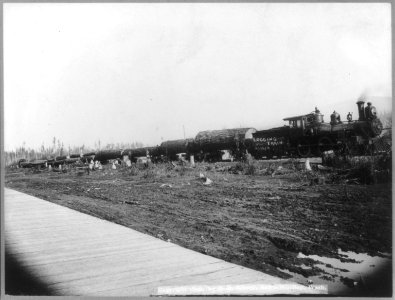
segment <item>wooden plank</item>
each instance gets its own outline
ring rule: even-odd
[[[137,259],[131,259],[130,256],[124,255],[119,260],[115,260],[107,265],[99,264],[92,261],[91,264],[84,264],[89,268],[77,269],[78,272],[73,271],[54,275],[51,272],[51,280],[57,289],[69,286],[71,281],[73,281],[73,286],[81,285],[90,287],[90,289],[98,290],[101,289],[93,286],[98,282],[103,281],[107,282],[105,288],[109,285],[114,286],[130,285],[130,277],[134,278],[134,281],[145,276],[151,277],[151,272],[163,277],[165,273],[171,274],[171,272],[175,267],[178,270],[195,270],[203,265],[199,262],[191,261],[188,256],[184,254],[183,256],[167,258],[163,258],[163,257],[152,260],[152,256],[146,256],[144,260],[140,257]],[[211,268],[216,269],[219,267],[215,265]],[[214,265],[206,263],[204,266]]]
[[[84,294],[94,292],[99,292],[105,290],[122,288],[133,285],[142,284],[146,284],[148,283],[153,286],[156,286],[157,282],[161,280],[194,274],[206,274],[219,270],[219,268],[224,268],[228,270],[234,268],[234,266],[225,265],[219,266],[216,264],[200,264],[196,266],[179,266],[175,264],[168,264],[167,266],[160,268],[153,266],[147,273],[147,269],[140,270],[135,272],[118,272],[110,276],[106,275],[101,276],[100,279],[96,277],[86,278],[80,280],[74,281],[72,287],[73,289],[78,286],[78,289]],[[65,282],[52,286],[51,287],[64,293],[70,290],[70,285]],[[106,285],[100,284],[100,280],[105,280]]]
[[[61,251],[47,255],[39,253],[35,255],[27,253],[24,255],[20,254],[22,259],[26,257],[25,261],[27,261],[26,265],[31,266],[40,264],[42,265],[46,264],[48,265],[53,264],[59,262],[67,261],[79,259],[84,259],[92,257],[100,257],[111,253],[115,253],[127,251],[132,255],[137,251],[144,250],[151,247],[155,249],[164,249],[172,247],[171,245],[163,245],[157,246],[150,243],[145,243],[139,248],[134,245],[125,245],[121,246],[117,245],[94,248],[79,250],[80,245],[76,245],[75,250],[71,251]]]
[[[123,243],[113,238],[104,241],[99,239],[93,240],[86,242],[82,245],[78,245],[78,251],[75,251],[75,243],[70,243],[66,241],[62,243],[40,244],[36,244],[34,248],[28,245],[29,249],[19,249],[13,252],[16,254],[18,253],[22,254],[23,253],[39,258],[42,256],[47,255],[48,259],[51,259],[55,253],[59,252],[60,253],[69,251],[79,256],[82,251],[88,252],[92,254],[96,252],[90,249],[99,249],[95,251],[101,251],[101,249],[107,249],[110,251],[115,248],[119,250],[130,247],[130,243],[137,244],[132,246],[132,250],[138,250],[141,248],[153,247],[158,248],[160,247],[165,248],[173,247],[170,243],[168,246],[162,244],[158,245],[152,242],[141,239],[129,239],[128,240],[126,236]],[[125,244],[125,242],[129,242],[129,244]],[[66,258],[67,256],[61,256]]]
[[[237,266],[231,267],[226,263],[219,263],[213,268],[196,268],[190,272],[188,271],[180,270],[181,272],[175,272],[168,275],[164,274],[157,274],[156,278],[152,276],[144,281],[134,282],[133,283],[129,282],[127,287],[121,285],[111,290],[103,290],[96,292],[97,295],[106,296],[115,294],[118,296],[123,296],[132,294],[137,295],[156,294],[158,287],[172,285],[179,286],[203,284],[214,286],[221,284],[245,284],[271,282],[265,277],[270,275],[259,276],[260,271],[253,274],[248,274],[242,269]],[[90,295],[89,290],[86,294]]]
[[[40,271],[39,267],[43,268],[43,271],[39,277],[58,276],[58,275],[66,277],[70,279],[81,278],[85,277],[84,272],[96,273],[100,272],[104,269],[115,266],[127,266],[127,270],[139,269],[143,269],[152,264],[156,266],[166,265],[167,264],[177,262],[178,266],[181,262],[186,263],[191,263],[187,256],[173,257],[165,259],[157,255],[155,260],[152,260],[152,251],[157,249],[148,249],[143,250],[144,252],[151,251],[151,255],[142,256],[138,255],[136,257],[136,251],[133,256],[128,252],[110,254],[100,257],[100,264],[97,264],[98,258],[94,257],[86,259],[80,259],[72,261],[57,263],[51,265],[52,270],[50,270],[45,266],[38,266],[34,269]],[[44,275],[44,271],[48,273]]]
[[[13,241],[6,244],[10,246],[15,245],[20,245],[20,251],[31,252],[39,251],[50,248],[57,247],[57,245],[71,244],[73,245],[81,239],[81,236],[76,237],[54,236],[54,238],[44,244],[40,239],[33,240],[24,238],[20,239],[15,239],[15,236],[12,240]],[[110,233],[105,233],[101,237],[100,235],[92,236],[88,236],[85,240],[85,244],[89,244],[94,243],[98,241],[105,243],[117,243],[118,239],[131,240],[139,241],[142,237],[130,237],[130,235],[122,234],[115,236]],[[21,249],[25,247],[27,249]],[[11,238],[7,239],[11,240]]]
[[[16,237],[21,238],[27,238],[32,235],[44,234],[49,233],[56,231],[56,233],[62,233],[67,234],[71,232],[76,229],[81,228],[82,225],[85,230],[94,229],[104,234],[112,231],[106,226],[100,226],[100,224],[95,225],[90,222],[81,221],[81,222],[74,221],[73,223],[59,224],[59,226],[53,226],[52,224],[48,224],[40,223],[40,225],[31,224],[23,222],[24,223],[16,224],[17,228],[12,227],[15,225],[6,224],[5,233],[12,232]],[[70,236],[75,236],[75,233],[71,233]],[[84,232],[80,233],[83,234]]]
[[[146,296],[155,294],[160,286],[169,285],[253,283],[281,284],[288,283],[285,280],[226,262],[216,258],[201,254],[138,232],[123,226],[103,220],[30,196],[5,188],[5,207],[6,249],[14,254],[23,267],[30,271],[50,287],[61,295],[101,296]],[[313,292],[310,288],[301,286],[307,294]]]
[[[53,237],[44,244],[43,244],[42,240],[38,239],[30,239],[11,236],[6,240],[8,240],[7,245],[11,246],[14,245],[21,245],[21,248],[29,248],[27,250],[34,250],[37,248],[42,249],[42,246],[50,247],[57,244],[64,243],[68,243],[73,244],[81,239],[81,236],[72,236],[70,237],[62,235],[60,236],[53,235]],[[130,235],[124,234],[120,234],[115,237],[111,232],[107,232],[102,235],[99,234],[87,236],[85,240],[87,243],[99,240],[114,241],[114,244],[119,239],[125,238],[132,239],[141,239],[141,237],[130,237]]]

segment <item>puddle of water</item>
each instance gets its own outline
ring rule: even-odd
[[[392,264],[391,254],[383,253],[386,257],[370,256],[364,253],[345,252],[339,249],[338,254],[347,259],[353,259],[357,262],[342,262],[338,259],[334,258],[323,257],[316,255],[305,255],[301,253],[298,254],[297,258],[310,258],[319,262],[313,266],[325,271],[330,274],[324,274],[317,276],[311,276],[307,279],[301,275],[279,268],[278,269],[283,272],[293,276],[293,280],[302,284],[308,284],[308,280],[311,280],[315,284],[322,284],[328,286],[328,292],[331,294],[338,295],[352,293],[357,289],[361,281],[366,282],[372,274],[373,274],[382,267]],[[354,287],[350,287],[346,285],[341,281],[341,277],[345,277],[354,281]],[[327,276],[328,280],[319,277],[323,275]],[[302,269],[308,266],[302,265]]]
[[[391,258],[392,256],[392,254],[391,253],[379,252],[378,253],[388,258]]]

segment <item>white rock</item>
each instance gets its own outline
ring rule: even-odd
[[[312,169],[311,168],[309,159],[307,158],[305,163],[305,167],[307,171],[311,171]]]
[[[206,178],[206,181],[202,184],[207,185],[209,185],[213,183],[213,181],[208,178]]]

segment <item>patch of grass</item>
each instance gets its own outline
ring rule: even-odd
[[[229,169],[230,172],[234,174],[254,175],[256,175],[259,168],[259,167],[256,161],[251,157],[247,157],[242,161],[240,161],[238,162]]]
[[[392,162],[392,159],[390,155],[384,155],[380,156],[366,157],[361,157],[350,159],[349,163],[351,168],[348,177],[357,179],[363,184],[370,184],[377,183],[390,182],[392,177],[392,170],[391,166]]]
[[[338,157],[336,160],[336,172],[327,175],[331,178],[331,182],[340,182],[344,181],[353,183],[368,184],[391,182],[392,176],[392,159],[391,155],[385,154],[383,155],[374,156],[342,157]]]
[[[135,176],[139,174],[140,174],[140,170],[134,165],[132,165],[129,169],[128,175]]]
[[[159,179],[177,177],[182,177],[187,176],[191,174],[196,174],[197,170],[191,168],[185,165],[180,165],[174,164],[170,162],[164,162],[160,163],[150,164],[143,165],[145,164],[132,164],[132,166],[126,169],[128,171],[122,171],[122,173],[128,176],[136,176],[137,178],[152,179]]]
[[[252,161],[248,161],[244,164],[246,164],[244,171],[244,174],[247,175],[255,175],[256,173],[257,168],[255,163]]]

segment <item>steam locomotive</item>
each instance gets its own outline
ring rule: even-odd
[[[348,114],[346,120],[342,121],[339,114],[335,111],[331,114],[329,123],[324,122],[323,116],[317,108],[311,113],[282,119],[289,125],[258,131],[254,128],[241,128],[203,131],[198,133],[195,138],[166,141],[157,146],[133,149],[115,150],[107,150],[82,154],[73,154],[69,156],[60,156],[50,159],[33,162],[19,161],[19,167],[30,167],[43,164],[60,165],[74,162],[81,160],[87,162],[93,159],[103,162],[110,160],[128,158],[132,161],[136,161],[140,157],[145,157],[154,162],[166,160],[176,160],[182,154],[186,160],[193,155],[196,160],[216,161],[221,159],[226,151],[232,158],[239,159],[248,153],[257,159],[269,158],[320,156],[324,151],[333,150],[341,154],[354,155],[372,154],[374,150],[373,140],[380,135],[383,129],[383,125],[377,115],[376,108],[368,101],[366,107],[364,101],[360,100],[356,103],[358,108],[358,120],[352,120],[352,113]]]
[[[323,116],[317,108],[312,113],[304,115],[287,118],[283,120],[289,122],[288,126],[279,127],[266,130],[258,131],[253,134],[253,142],[250,150],[254,157],[268,157],[294,156],[307,157],[313,155],[321,155],[324,151],[333,150],[342,154],[357,155],[368,154],[374,152],[373,139],[381,134],[383,126],[380,120],[377,116],[376,108],[368,102],[365,108],[365,101],[359,100],[357,103],[359,116],[358,120],[352,121],[352,113],[348,113],[346,122],[341,121],[340,115],[335,111],[330,115],[331,123],[324,123]]]

